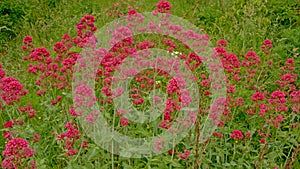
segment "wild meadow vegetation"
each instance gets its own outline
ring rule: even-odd
[[[300,169],[300,118],[300,76],[300,39],[300,4],[298,0],[279,1],[275,0],[237,0],[233,1],[215,0],[138,0],[114,0],[110,1],[98,0],[21,0],[17,1],[1,0],[0,5],[0,130],[0,162],[2,168],[58,168],[104,168],[122,168],[126,169],[137,168],[161,169],[168,168],[241,168]],[[191,126],[182,139],[166,148],[167,139],[154,140],[151,144],[154,150],[144,152],[157,155],[135,157],[131,147],[124,142],[112,141],[107,132],[97,131],[98,136],[93,137],[85,127],[90,125],[109,126],[120,134],[135,138],[149,138],[164,133],[179,135],[186,125]],[[94,80],[95,86],[89,86],[89,74],[84,74],[82,82],[73,84],[78,75],[89,69],[84,66],[82,56],[86,48],[95,50],[96,59],[92,63],[97,63]],[[142,12],[147,12],[164,21],[162,25],[151,25],[146,29],[153,32],[133,36],[133,31],[129,30],[143,21]],[[133,55],[136,60],[133,67],[126,68],[125,79],[131,79],[125,88],[111,89],[116,83],[116,73]],[[177,16],[194,25],[201,34],[185,30],[180,26],[167,22],[171,15]],[[97,31],[122,17],[132,26],[114,25],[115,32],[102,32],[99,37]],[[167,69],[172,68],[180,61],[191,73],[187,79]],[[170,58],[165,61],[158,57],[152,61],[146,52],[161,48]],[[107,140],[119,146],[106,149],[99,144],[99,140]],[[217,127],[210,133],[201,133],[207,122]],[[137,123],[134,118],[151,116],[157,119]],[[110,50],[102,49],[101,44],[109,36]],[[196,103],[197,109],[192,111],[181,111],[182,108]],[[125,103],[133,107],[133,113],[118,104]],[[224,93],[215,98],[214,93],[220,90],[224,84]],[[211,50],[210,56],[199,55],[203,50]],[[97,103],[102,111],[94,111],[92,106]],[[88,115],[83,114],[82,104],[89,110]],[[127,152],[127,156],[116,154],[117,151]],[[167,70],[153,66],[154,62],[159,64]],[[192,45],[200,48],[200,52],[193,51]],[[104,123],[97,121],[100,116],[106,119]],[[175,123],[183,124],[177,129]],[[193,86],[187,85],[190,80]],[[142,114],[134,114],[139,110]],[[81,125],[84,120],[87,125]],[[146,57],[139,58],[139,54]],[[183,115],[186,119],[179,118]],[[117,82],[122,83],[122,79]]]

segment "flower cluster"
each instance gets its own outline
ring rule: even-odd
[[[13,77],[5,77],[1,79],[0,86],[0,95],[1,99],[3,99],[7,105],[9,105],[15,102],[21,101],[20,100],[21,96],[23,96],[27,94],[28,92],[28,90],[24,89],[24,87],[18,80]]]
[[[260,92],[258,92],[254,93],[251,97],[251,98],[254,102],[255,101],[261,100],[262,101],[265,99],[264,94]]]
[[[179,151],[178,157],[181,159],[187,159],[188,158],[190,154],[190,150],[184,150],[184,153],[180,152]]]
[[[239,130],[233,130],[231,136],[230,134],[230,138],[237,139],[243,139],[244,138],[243,133]]]
[[[214,51],[218,58],[219,57],[221,59],[223,68],[225,69],[225,71],[231,74],[233,74],[233,76],[237,76],[234,78],[238,80],[238,78],[237,77],[239,73],[240,63],[237,56],[236,55],[229,52],[223,47],[227,46],[225,45],[227,42],[226,40],[222,40],[222,45],[217,46],[219,47],[214,48]]]
[[[300,112],[300,90],[297,91],[294,91],[290,93],[289,103],[290,102],[292,106],[292,108],[293,113],[294,113],[296,114]]]
[[[38,76],[38,80],[34,83],[42,88],[36,93],[40,96],[44,95],[49,87],[50,86],[56,87],[59,89],[70,89],[71,85],[70,84],[73,74],[75,65],[77,60],[80,56],[80,54],[76,52],[70,50],[75,46],[81,48],[88,44],[90,40],[97,28],[94,24],[95,20],[94,16],[90,15],[85,15],[77,26],[77,36],[72,38],[69,34],[62,35],[62,41],[55,43],[53,50],[56,54],[55,58],[51,58],[51,53],[44,47],[40,47],[34,48],[33,41],[30,36],[26,36],[23,41],[24,45],[22,49],[30,53],[29,56],[22,57],[24,58],[22,59],[32,61],[28,65],[28,72]],[[58,103],[62,99],[60,98],[55,99],[50,102],[54,105]]]
[[[97,29],[98,28],[94,25],[95,19],[95,17],[91,15],[85,15],[80,21],[80,23],[76,25],[77,29],[77,37],[76,37],[72,39],[74,43],[80,47],[84,47],[84,45],[91,39],[89,38],[93,36],[93,31],[94,33]]]
[[[6,73],[5,72],[3,69],[2,64],[0,64],[0,80],[5,77]]]
[[[30,102],[28,102],[26,107],[19,107],[18,110],[22,113],[26,113],[26,115],[30,118],[31,118],[35,117],[36,111],[37,110],[32,109],[32,106]]]
[[[7,156],[6,157],[1,164],[3,168],[10,169],[18,168],[20,166],[26,166],[26,159],[33,156],[34,152],[35,153],[33,149],[29,148],[29,142],[21,138],[16,138],[9,140],[5,147],[5,149],[2,153],[3,156]],[[32,169],[36,169],[35,162],[36,161],[32,161],[31,164],[30,168]]]
[[[57,136],[57,140],[63,140],[65,143],[66,155],[69,156],[76,155],[78,152],[78,150],[74,148],[76,143],[78,142],[81,137],[80,133],[76,124],[72,124],[72,122],[70,121],[63,127],[68,130],[64,133],[60,134]],[[87,146],[87,142],[85,141],[83,141],[82,146],[84,148],[88,147]]]
[[[172,7],[170,3],[171,2],[169,2],[165,0],[161,0],[160,2],[156,4],[157,10],[158,12],[163,13],[168,13],[169,11]]]
[[[267,55],[269,55],[271,53],[270,50],[273,46],[272,45],[272,41],[268,39],[266,40],[264,40],[261,47],[262,51]]]
[[[129,120],[126,118],[120,118],[120,120],[119,120],[121,125],[124,127],[125,127],[129,124]]]

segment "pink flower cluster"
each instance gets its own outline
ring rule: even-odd
[[[80,21],[80,23],[76,25],[77,29],[77,37],[76,37],[72,39],[74,43],[78,45],[80,47],[84,47],[84,46],[90,39],[90,38],[97,29],[97,28],[94,24],[95,20],[95,17],[91,15],[85,15]]]
[[[239,130],[233,130],[231,136],[230,134],[230,138],[237,139],[243,139],[244,138],[243,133]]]
[[[190,150],[184,150],[184,153],[180,152],[178,153],[178,157],[181,159],[187,159],[188,158],[190,154]]]
[[[183,160],[187,160],[191,153],[191,151],[187,149],[185,149],[184,152],[178,152],[178,155],[177,155],[179,159]],[[171,155],[175,154],[177,152],[178,148],[174,149],[175,150],[172,149],[167,152]]]
[[[239,73],[240,63],[236,55],[233,54],[227,51],[224,47],[227,46],[227,41],[223,39],[218,43],[220,43],[218,47],[214,48],[214,53],[215,51],[216,56],[220,58],[222,62],[222,65],[226,72],[233,74],[234,76],[238,76]],[[237,80],[238,80],[238,78],[234,78]]]
[[[218,46],[221,47],[226,47],[227,45],[227,41],[223,39],[222,39],[218,41]]]
[[[34,83],[42,88],[36,93],[40,96],[45,94],[50,85],[59,89],[71,88],[70,82],[72,78],[74,70],[74,66],[77,60],[80,56],[78,53],[71,51],[71,47],[77,46],[81,48],[85,46],[93,36],[93,33],[98,29],[94,25],[95,20],[94,16],[90,15],[85,15],[77,26],[77,36],[73,38],[68,34],[63,35],[61,41],[56,43],[53,49],[56,54],[56,58],[52,58],[50,52],[46,48],[42,47],[34,48],[32,41],[32,37],[28,36],[24,37],[22,49],[30,53],[29,56],[22,57],[24,58],[22,59],[32,61],[28,66],[28,72],[38,76],[38,80]],[[57,96],[59,97],[51,101],[51,104],[55,105],[61,100],[61,96]]]
[[[270,50],[273,46],[272,45],[272,41],[268,39],[266,40],[264,40],[262,45],[261,48],[263,52],[267,55],[269,55],[271,53]]]
[[[294,74],[295,66],[294,59],[290,58],[286,61],[284,68],[283,66],[282,70],[284,73],[280,75],[280,80],[276,80],[276,84],[278,84],[281,88],[285,88],[289,87],[291,91],[292,90],[295,90],[296,86],[295,87],[294,83],[297,79],[299,75],[295,73]]]
[[[251,99],[254,101],[259,101],[257,100],[263,101],[265,99],[264,94],[260,92],[258,92],[254,93],[251,97]]]
[[[272,92],[271,95],[270,99],[268,100],[270,104],[271,104],[273,108],[274,107],[277,112],[286,112],[288,111],[288,107],[286,105],[287,100],[286,100],[285,96],[286,97],[285,93],[279,90],[276,91]]]
[[[120,120],[119,120],[121,125],[124,127],[125,127],[129,124],[129,120],[126,118],[120,118]]]
[[[239,62],[237,57],[227,57],[231,54],[224,49],[227,45],[226,40],[221,39],[218,43],[218,47],[215,48],[215,56],[221,58],[223,66],[228,76],[233,78],[237,82],[241,80],[239,74],[243,73],[245,74],[243,78],[248,83],[244,86],[255,91],[251,98],[254,103],[253,105],[247,105],[246,111],[250,116],[256,115],[257,109],[259,113],[259,117],[265,122],[263,123],[272,124],[276,128],[280,127],[280,123],[287,117],[282,114],[284,112],[288,112],[290,105],[294,113],[299,112],[299,91],[296,85],[298,74],[294,72],[295,70],[295,63],[293,59],[287,59],[283,68],[282,69],[283,72],[280,76],[280,80],[275,81],[280,87],[280,88],[270,93],[266,92],[263,88],[256,85],[257,83],[254,79],[255,75],[260,67],[261,61],[256,53],[252,51],[247,52],[245,58],[241,63],[242,67],[246,67],[246,72],[239,67]],[[227,82],[227,91],[228,95],[224,105],[225,107],[222,119],[219,123],[219,128],[224,125],[223,119],[230,120],[230,109],[237,106],[241,106],[243,109],[243,98],[235,98],[235,86]],[[272,42],[269,40],[264,40],[262,48],[266,54],[270,54],[270,50],[272,47]],[[261,128],[259,131],[259,135],[263,137],[261,142],[265,144],[266,139],[269,135],[265,128]],[[243,133],[239,130],[234,130],[231,135],[231,138],[238,139],[243,139]],[[201,83],[204,88],[210,83],[204,78]],[[222,134],[217,132],[213,134],[216,137],[222,138]],[[270,112],[276,112],[275,114]]]
[[[19,107],[18,110],[22,113],[26,113],[26,115],[30,118],[36,117],[35,116],[36,110],[32,109],[32,106],[30,102],[28,102],[26,107]]]
[[[78,152],[78,150],[74,148],[75,146],[75,145],[81,137],[80,133],[76,124],[72,124],[72,122],[70,121],[63,127],[68,130],[66,132],[61,134],[57,136],[57,140],[61,140],[65,141],[65,149],[67,150],[66,154],[67,156],[71,156],[77,154]],[[84,148],[86,148],[88,146],[86,141],[83,141],[82,146]]]
[[[0,64],[0,80],[5,77],[6,73],[5,72],[3,69],[2,64]]]
[[[8,169],[16,169],[21,166],[25,166],[28,158],[33,156],[34,152],[35,153],[33,149],[29,148],[29,142],[21,138],[16,138],[9,140],[5,147],[5,149],[2,153],[3,156],[7,156],[6,157],[1,164],[2,167]],[[30,167],[31,169],[35,169],[36,168],[35,163],[35,161],[33,160]]]
[[[202,61],[200,57],[193,52],[189,53],[189,54],[185,62],[185,63],[191,71],[193,71],[199,67],[202,63]]]
[[[172,122],[174,119],[173,117],[172,119],[172,114],[176,111],[180,110],[181,109],[179,99],[177,99],[173,97],[178,94],[180,99],[180,89],[175,78],[171,78],[173,79],[170,79],[169,83],[166,88],[169,96],[166,100],[165,105],[166,103],[166,106],[164,110],[164,117],[162,121],[159,125],[159,127],[163,128],[168,129],[172,126]]]
[[[81,85],[76,86],[75,90],[74,103],[76,107],[85,108],[87,108],[92,107],[97,100],[97,98],[93,93],[93,89],[88,86],[88,85],[83,84]]]
[[[157,10],[158,12],[163,13],[167,13],[172,7],[170,3],[171,2],[169,2],[165,0],[161,0],[160,2],[156,4]]]
[[[292,106],[292,111],[296,114],[300,112],[300,90],[296,91],[294,91],[290,93],[289,103],[290,102]]]
[[[246,60],[242,61],[242,66],[247,67],[249,67],[253,65],[257,65],[261,62],[259,58],[256,54],[256,53],[252,51],[248,51],[250,52],[247,52],[246,57],[245,55]]]
[[[123,10],[127,8],[129,10],[128,15],[134,15],[136,14],[134,9],[139,10],[139,7],[135,4],[137,4],[136,2],[132,0],[130,1],[122,1],[124,0],[116,2],[109,8],[105,9],[105,12],[109,18],[117,18],[122,17],[125,15],[126,11]]]
[[[9,105],[15,102],[21,101],[20,100],[21,96],[23,96],[27,94],[28,92],[28,90],[25,90],[22,84],[17,80],[13,77],[5,77],[1,79],[0,86],[0,96],[5,102],[5,103]]]
[[[29,146],[29,142],[21,138],[13,138],[20,133],[16,130],[12,130],[15,125],[20,125],[21,127],[24,123],[24,119],[15,119],[15,118],[6,122],[6,123],[2,126],[8,130],[3,131],[3,137],[8,140],[7,144],[5,146],[5,150],[1,153],[5,157],[0,165],[4,168],[11,169],[15,169],[21,166],[27,168],[36,169],[36,161],[31,159],[29,167],[27,164],[29,156],[30,158],[34,154],[34,150],[28,147]],[[5,77],[6,73],[2,68],[2,64],[0,64],[0,98],[1,96],[0,105],[0,109],[4,109],[2,106],[2,100],[8,105],[15,103],[20,101],[21,97],[27,94],[28,90],[24,89],[24,87],[18,80],[13,77]],[[30,118],[34,117],[36,111],[32,109],[30,102],[27,107],[23,108],[19,107],[19,111],[22,113],[26,112],[27,116]],[[23,40],[30,48],[31,46],[32,39],[28,37]],[[36,134],[36,142],[38,134]],[[10,131],[8,129],[12,129]]]

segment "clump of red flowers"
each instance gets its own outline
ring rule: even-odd
[[[163,13],[169,13],[169,11],[172,7],[170,3],[171,2],[169,2],[165,0],[161,0],[160,2],[156,4],[156,8],[158,8],[152,12],[155,16],[158,12]]]
[[[2,67],[2,64],[0,64],[0,80],[5,77],[6,74]]]
[[[265,99],[264,94],[260,92],[258,92],[254,93],[251,97],[251,99],[254,101],[262,100],[261,101]]]
[[[12,104],[12,103],[20,101],[21,96],[23,96],[27,94],[28,92],[28,90],[24,89],[24,87],[18,80],[13,77],[5,77],[1,79],[0,86],[0,96],[5,102],[8,105]]]
[[[34,150],[30,148],[29,147],[29,142],[21,138],[16,138],[9,140],[8,143],[7,142],[5,149],[2,153],[2,155],[6,157],[1,164],[2,167],[5,168],[10,169],[17,168],[21,166],[26,166],[26,163],[25,163],[28,158],[33,156],[34,152]],[[30,168],[32,169],[36,168],[34,159],[32,162],[31,160],[31,164]]]
[[[187,159],[188,158],[190,154],[190,150],[184,150],[184,153],[180,152],[179,151],[178,157],[181,159]]]
[[[271,53],[270,50],[273,46],[272,45],[272,41],[268,39],[266,40],[264,40],[262,45],[261,48],[263,52],[267,55],[269,55]]]
[[[120,118],[120,120],[119,120],[121,125],[124,127],[125,127],[129,124],[129,120],[126,118]]]
[[[32,103],[28,102],[26,107],[19,107],[18,110],[22,113],[26,113],[26,115],[30,118],[36,117],[35,116],[36,110],[33,109],[31,104]]]
[[[231,135],[230,138],[237,139],[243,139],[243,137],[244,137],[242,132],[239,130],[233,130]]]
[[[172,7],[170,3],[171,2],[165,1],[167,0],[164,0],[160,1],[160,2],[156,4],[157,10],[161,13],[165,13],[169,11]]]
[[[68,130],[66,132],[61,134],[57,136],[57,140],[63,140],[65,143],[66,154],[67,156],[71,156],[77,154],[79,150],[75,149],[75,145],[79,140],[81,137],[80,133],[76,124],[72,124],[72,122],[70,121],[63,127]],[[85,141],[83,141],[82,146],[82,148],[86,148],[88,145],[89,144]]]

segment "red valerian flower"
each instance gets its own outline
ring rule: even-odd
[[[24,45],[25,44],[29,44],[32,43],[33,40],[31,36],[25,36],[23,40]]]
[[[11,140],[13,135],[13,132],[11,131],[6,132],[8,131],[4,131],[3,136],[5,139]]]
[[[85,139],[82,143],[81,148],[82,146],[82,150],[83,149],[88,147],[88,143]]]
[[[267,39],[268,40],[264,40],[262,45],[261,48],[263,52],[267,55],[271,53],[270,50],[273,46],[272,45],[272,41]]]
[[[56,100],[52,100],[50,101],[52,105],[56,105],[62,98],[62,96],[57,96]]]
[[[120,109],[121,110],[117,110],[116,114],[118,115],[116,116],[121,116],[125,114],[126,114],[126,110]]]
[[[272,92],[271,95],[271,99],[269,99],[269,103],[272,104],[276,104],[285,103],[286,101],[285,97],[285,93],[279,90]]]
[[[265,144],[266,142],[266,140],[265,139],[261,139],[260,142],[260,143]]]
[[[70,138],[68,139],[78,139],[82,136],[79,133],[79,132],[78,128],[76,124],[72,124],[71,120],[70,122],[69,122],[63,127],[69,130],[67,131],[66,132],[59,135],[57,137],[58,140]]]
[[[33,134],[34,138],[33,139],[32,138],[33,142],[39,142],[41,136],[39,134],[35,133]]]
[[[9,121],[4,124],[4,128],[12,128],[13,126],[13,121],[9,120],[11,121]]]
[[[215,137],[222,138],[223,137],[222,133],[218,132],[214,132],[213,134]]]
[[[170,2],[163,0],[158,3],[156,5],[158,12],[163,13],[167,13],[172,7],[170,3]]]
[[[243,133],[239,130],[233,130],[231,135],[230,138],[237,139],[243,139]]]
[[[226,47],[227,45],[227,41],[223,39],[222,39],[218,41],[218,46],[222,47]]]
[[[253,101],[264,100],[265,99],[264,94],[260,92],[257,92],[253,94],[251,98]]]
[[[245,137],[247,138],[251,138],[252,134],[252,133],[248,131],[248,132],[245,133]]]
[[[66,155],[69,156],[76,155],[78,151],[79,150],[71,149],[67,152],[66,151]]]
[[[178,157],[181,159],[187,159],[188,158],[190,154],[190,150],[185,150],[184,153],[180,152],[179,151]]]
[[[0,63],[0,80],[5,77],[6,73],[2,68],[2,65]]]
[[[124,127],[125,127],[129,124],[129,120],[126,118],[120,118],[120,124]]]
[[[5,103],[9,105],[20,100],[20,97],[25,95],[29,92],[28,91],[24,89],[23,85],[17,80],[13,77],[7,77],[1,79],[0,90],[0,96],[5,102]]]
[[[162,139],[158,140],[156,140],[155,143],[155,150],[159,152],[160,151],[163,149],[164,140]]]
[[[176,152],[174,151],[176,150],[170,149],[172,150],[168,150],[168,153],[171,155]]]
[[[29,146],[29,142],[21,138],[15,138],[10,140],[9,140],[4,151],[2,153],[3,156],[5,156],[17,158],[23,158],[30,157],[34,154],[34,150],[28,147]]]
[[[18,110],[22,113],[26,113],[26,115],[30,118],[36,117],[35,116],[36,110],[32,109],[32,106],[30,102],[28,102],[26,107],[19,107]]]
[[[74,117],[78,116],[81,116],[83,114],[79,112],[76,112],[74,108],[74,107],[71,106],[69,109],[69,114],[72,116],[76,116]]]
[[[271,40],[268,39],[263,41],[263,45],[265,45],[269,47],[270,48],[272,48],[272,44]]]
[[[128,13],[129,16],[137,14],[137,11],[135,10],[130,10]]]
[[[293,113],[298,114],[296,113],[300,112],[300,90],[296,91],[294,91],[290,93],[290,97],[289,101],[292,105],[292,109]]]

